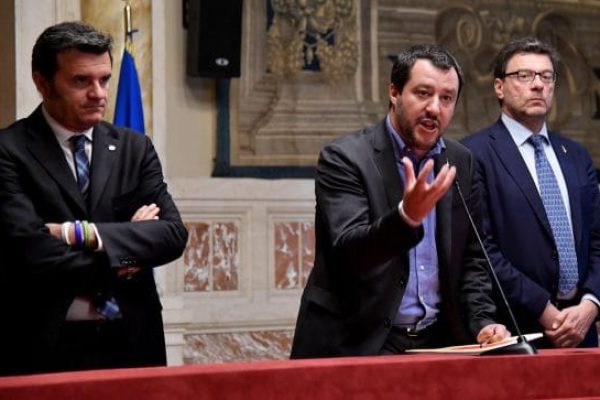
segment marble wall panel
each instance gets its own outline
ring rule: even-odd
[[[274,245],[275,273],[275,285],[277,289],[281,289],[298,288],[300,283],[299,270],[299,254],[300,232],[298,228],[299,222],[279,222],[274,224],[274,235],[275,241]]]
[[[196,223],[187,223],[186,226],[188,230],[188,243],[184,255],[185,274],[184,275],[184,285],[185,291],[205,291],[210,290],[211,276],[211,269],[209,256],[210,252],[210,224],[198,222]]]
[[[314,218],[313,220],[307,221],[301,223],[302,236],[301,263],[301,268],[300,270],[302,282],[302,287],[304,287],[308,278],[308,276],[313,266],[315,257],[315,231]]]
[[[314,223],[312,219],[303,221],[278,221],[273,224],[273,234],[274,240],[273,249],[274,253],[273,255],[275,267],[275,285],[276,289],[300,289],[304,287],[307,278],[314,261]]]
[[[279,331],[267,331],[207,334],[194,334],[185,336],[184,364],[197,364],[270,360],[289,359],[293,330],[281,330]]]
[[[188,242],[183,258],[185,267],[184,280],[184,288],[185,292],[206,291],[218,291],[237,290],[239,286],[239,226],[237,222],[209,221],[211,222],[187,222],[186,224],[189,234]]]
[[[239,248],[238,243],[239,229],[236,223],[232,222],[224,223],[213,223],[213,250],[212,254],[213,276],[213,290],[217,291],[224,290],[237,290],[239,286],[238,274],[239,268]]]

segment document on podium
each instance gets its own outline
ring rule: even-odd
[[[430,348],[412,349],[406,350],[406,353],[426,353],[449,354],[479,355],[491,350],[497,349],[508,346],[517,342],[519,337],[517,336],[513,336],[492,344],[486,344],[482,345],[478,344],[453,346],[438,348]],[[522,335],[529,342],[543,337],[543,333],[531,333]]]

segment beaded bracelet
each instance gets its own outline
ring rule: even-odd
[[[91,229],[88,221],[83,220],[82,223],[83,232],[84,242],[83,246],[86,248],[90,248],[91,246]]]
[[[71,244],[69,238],[69,229],[71,224],[70,222],[66,222],[61,225],[61,238],[66,244],[70,246]]]
[[[84,236],[83,229],[81,221],[77,220],[74,222],[75,238],[76,239],[75,243],[77,247],[83,247],[84,245]]]

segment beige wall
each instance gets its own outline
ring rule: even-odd
[[[212,161],[215,152],[216,118],[215,86],[212,79],[187,78],[185,73],[187,32],[182,25],[182,2],[161,0],[137,0],[132,2],[134,28],[141,30],[134,37],[136,64],[142,87],[147,134],[151,135],[159,151],[168,178],[193,177],[209,177],[212,171]],[[114,104],[118,81],[123,39],[123,2],[99,2],[95,0],[81,0],[82,18],[87,21],[112,34],[115,39],[115,61],[113,71],[114,81],[111,90],[111,104],[106,117],[112,121]]]
[[[164,50],[165,66],[164,76],[165,80],[166,110],[155,110],[166,113],[167,139],[167,147],[168,173],[169,177],[209,177],[212,171],[212,160],[215,154],[216,116],[215,85],[211,79],[193,78],[187,78],[185,72],[185,57],[186,31],[182,25],[182,1],[164,1],[164,13],[165,30],[164,34],[165,46]]]
[[[161,0],[137,0],[132,2],[133,16],[133,27],[140,30],[134,37],[135,57],[143,94],[146,130],[152,137],[158,149],[167,174],[170,178],[183,177],[207,177],[211,175],[215,144],[216,121],[215,85],[211,79],[187,78],[185,73],[186,51],[186,31],[182,25],[182,2]],[[113,71],[114,80],[111,90],[111,105],[106,116],[108,120],[112,120],[122,51],[124,25],[123,20],[123,2],[100,2],[93,0],[81,0],[82,19],[87,21],[112,34],[115,39],[115,61]]]

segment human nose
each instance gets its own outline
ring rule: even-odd
[[[96,82],[92,82],[92,83],[88,92],[89,97],[96,98],[102,98],[106,96],[106,89],[104,85],[100,82],[98,81]]]
[[[541,73],[535,73],[531,82],[530,82],[532,86],[537,87],[544,87],[544,82],[542,81],[542,77]]]
[[[429,101],[426,108],[427,112],[432,115],[438,115],[440,112],[440,101],[438,97],[437,96],[433,96]]]

